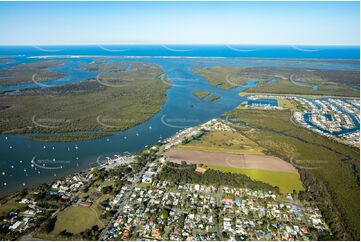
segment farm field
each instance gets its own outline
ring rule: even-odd
[[[255,180],[265,182],[273,186],[278,186],[281,192],[291,192],[294,190],[298,191],[303,190],[302,182],[300,181],[300,177],[296,168],[291,164],[273,156],[266,156],[267,151],[255,142],[238,132],[232,131],[213,131],[205,133],[200,139],[195,139],[186,144],[179,145],[174,149],[168,151],[164,154],[170,161],[178,163],[184,160],[189,163],[204,164],[209,168],[218,170],[224,172],[230,172],[244,174]]]
[[[196,139],[186,144],[178,145],[177,148],[180,149],[189,149],[196,150],[211,151],[228,152],[244,154],[263,154],[263,149],[256,143],[252,141],[246,137],[237,132],[219,131],[214,131],[210,132],[206,132],[200,139]]]
[[[207,168],[224,172],[236,173],[246,175],[252,179],[257,181],[261,181],[271,185],[279,187],[281,193],[291,193],[294,191],[298,192],[304,190],[300,177],[298,173],[290,172],[280,172],[267,170],[253,169],[243,169],[231,167],[224,167],[220,166],[208,165]]]
[[[164,154],[167,159],[172,162],[179,163],[183,161],[193,164],[197,164],[212,165],[226,167],[245,169],[253,169],[271,171],[279,171],[293,173],[297,173],[297,171],[291,164],[276,157],[268,156],[264,155],[242,154],[229,153],[223,152],[213,152],[196,150],[176,149],[172,149],[165,152]]]

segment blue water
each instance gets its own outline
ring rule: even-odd
[[[90,46],[0,46],[0,55],[24,55],[31,56],[54,55],[95,55],[118,56],[165,56],[206,57],[247,57],[284,58],[313,58],[336,59],[360,59],[360,53],[359,46],[270,46],[248,45],[168,45],[118,45]]]
[[[341,128],[341,130],[336,132],[329,132],[331,131],[321,129],[317,126],[316,126],[311,122],[310,121],[311,113],[305,113],[304,116],[306,123],[317,129],[319,129],[328,134],[339,136],[350,133],[360,130],[360,123],[357,118],[356,116],[351,113],[349,113],[344,109],[336,104],[333,104],[338,110],[344,113],[348,114],[354,124],[354,128],[349,129],[345,128]],[[329,114],[325,114],[326,119],[330,121],[332,121],[333,117]],[[307,99],[310,101],[318,108],[320,108],[320,106],[311,99]],[[329,98],[320,98],[320,100],[326,100]],[[347,98],[338,98],[341,100],[347,100]]]
[[[256,104],[259,105],[263,105],[278,106],[278,101],[274,99],[259,99],[255,100],[248,100],[248,105],[252,105]]]
[[[350,133],[354,132],[358,130],[360,130],[360,124],[354,116],[350,116],[352,120],[355,125],[355,127],[350,129],[345,128],[341,128],[341,130],[336,132],[331,132],[327,130],[324,130],[315,125],[311,122],[310,121],[311,113],[306,113],[304,114],[304,118],[306,122],[306,123],[317,129],[319,129],[324,132],[328,134],[335,135],[335,136],[339,136]]]
[[[97,73],[93,71],[86,70],[80,67],[82,63],[83,64],[92,61],[89,59],[83,59],[76,61],[69,61],[63,65],[57,67],[51,68],[52,71],[60,73],[64,73],[67,75],[63,78],[38,83],[31,81],[30,83],[15,85],[17,86],[0,86],[0,91],[6,91],[19,90],[31,88],[44,88],[58,86],[76,82],[96,77]],[[36,61],[31,59],[26,59],[23,57],[17,57],[16,60],[22,60],[18,62],[24,63],[32,61]],[[34,79],[29,76],[29,80],[36,80],[36,76]],[[0,83],[1,85],[1,80]]]
[[[328,121],[332,121],[333,119],[331,115],[330,114],[326,114],[324,115]]]
[[[159,140],[174,135],[178,130],[199,124],[233,109],[247,98],[238,96],[239,91],[252,87],[257,83],[250,79],[247,85],[229,90],[224,90],[210,85],[200,76],[190,70],[194,67],[208,67],[214,65],[275,66],[280,66],[300,68],[326,68],[359,69],[359,62],[348,62],[336,63],[322,60],[280,59],[244,59],[235,57],[297,58],[318,58],[359,59],[359,47],[332,47],[321,48],[316,52],[301,51],[297,48],[286,46],[238,46],[238,52],[234,46],[171,46],[172,50],[167,46],[99,46],[56,46],[54,47],[0,47],[0,57],[15,60],[10,63],[0,63],[0,70],[12,65],[40,60],[36,57],[58,58],[68,60],[66,64],[52,70],[65,73],[66,77],[45,83],[50,86],[61,85],[95,77],[98,73],[84,70],[80,64],[95,60],[100,56],[107,56],[109,61],[133,60],[157,64],[163,69],[174,85],[167,90],[167,100],[159,113],[144,123],[123,132],[117,132],[112,137],[89,141],[61,143],[32,141],[24,139],[22,135],[0,135],[0,196],[31,185],[38,184],[96,165],[97,157],[103,158],[112,154],[120,154],[124,152],[136,152],[154,144]],[[214,94],[220,94],[221,98],[214,102],[202,101],[191,94],[196,90],[208,91]],[[54,160],[58,163],[48,165],[55,169],[44,169],[32,166],[31,159],[40,160]],[[0,86],[0,90],[19,90],[36,87],[36,83],[32,83],[11,87]],[[79,55],[87,55],[80,58],[73,58]],[[135,58],[131,56],[142,56],[145,58]],[[204,58],[186,58],[196,56]],[[255,51],[239,51],[250,49]]]

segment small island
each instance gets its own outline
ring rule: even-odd
[[[204,91],[195,91],[197,92],[192,92],[193,95],[197,97],[201,100],[202,100],[209,95],[210,95],[210,92]]]
[[[220,99],[220,95],[218,94],[214,94],[208,97],[208,102],[212,102],[216,100]]]
[[[55,142],[63,142],[82,141],[95,139],[106,138],[104,137],[109,137],[113,134],[109,132],[108,133],[104,132],[100,133],[79,133],[71,134],[73,133],[67,134],[62,134],[42,135],[29,135],[24,137],[27,139],[36,141]]]
[[[194,96],[198,97],[199,100],[204,100],[207,96],[208,98],[208,102],[212,102],[218,99],[220,99],[220,95],[218,94],[212,94],[211,96],[211,92],[205,91],[197,91],[192,93]]]

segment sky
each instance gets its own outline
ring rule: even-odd
[[[0,45],[57,45],[80,44],[213,44],[290,45],[359,45],[360,39],[360,21],[359,2],[0,2]]]

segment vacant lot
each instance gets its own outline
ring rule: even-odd
[[[223,152],[227,152],[245,154],[263,154],[263,149],[259,145],[238,132],[226,131],[213,131],[211,132],[207,132],[199,139],[194,139],[190,142],[182,145],[178,145],[177,148],[182,149],[186,149],[206,151]]]
[[[103,223],[99,218],[100,212],[94,204],[90,207],[72,206],[67,208],[63,211],[58,214],[57,219],[54,230],[53,229],[52,234],[58,235],[61,231],[66,230],[71,233],[76,234],[91,228],[92,226],[97,225],[101,228],[105,227]]]
[[[241,174],[249,176],[252,180],[261,181],[271,185],[279,187],[281,193],[292,193],[293,190],[297,191],[303,191],[304,189],[298,173],[290,172],[281,172],[256,169],[258,170],[250,169],[242,169],[230,167],[208,166],[208,168],[224,172],[228,172]]]
[[[252,169],[274,171],[288,172],[293,173],[297,173],[297,171],[291,164],[276,157],[263,155],[243,154],[220,152],[213,152],[196,150],[178,149],[172,149],[164,153],[164,154],[169,161],[177,163],[182,163],[180,162],[185,161],[189,163],[210,165],[244,169]]]

